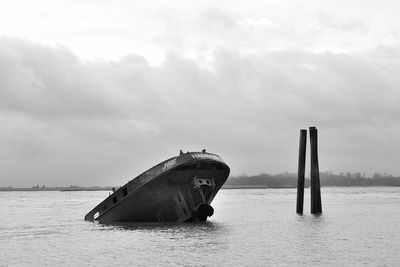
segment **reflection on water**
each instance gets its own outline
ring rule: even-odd
[[[205,221],[207,222],[193,222],[187,223],[165,222],[119,222],[111,224],[99,224],[101,230],[116,230],[139,231],[164,232],[200,232],[211,232],[220,231],[223,225],[216,222]]]
[[[303,215],[296,215],[297,220],[303,222],[316,223],[314,224],[323,223],[324,221],[324,214],[309,214],[311,215],[305,214],[307,215],[301,214]]]
[[[75,266],[88,265],[92,266],[133,265],[138,266],[159,265],[163,266],[188,265],[245,265],[249,266],[288,265],[395,265],[400,261],[397,248],[400,241],[400,214],[398,210],[400,203],[400,188],[322,188],[323,214],[319,216],[309,215],[309,190],[305,192],[304,216],[295,215],[296,189],[267,189],[221,190],[213,203],[215,213],[208,222],[178,223],[121,223],[109,225],[83,221],[83,217],[92,207],[102,200],[107,192],[14,192],[0,193],[1,210],[0,217],[0,255],[1,265],[41,266],[45,265],[56,266],[64,265]]]

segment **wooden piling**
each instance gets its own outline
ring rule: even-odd
[[[313,214],[317,214],[322,213],[321,195],[320,188],[319,168],[318,159],[317,136],[317,131],[316,127],[310,127],[309,129],[310,137],[311,159],[311,179],[310,183],[311,191],[311,213]]]
[[[296,211],[297,214],[303,214],[304,194],[305,169],[306,153],[307,130],[303,129],[300,132],[299,151],[298,172],[297,194]]]

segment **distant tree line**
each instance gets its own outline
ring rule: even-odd
[[[295,175],[288,173],[284,173],[272,175],[265,173],[253,176],[243,175],[231,177],[226,181],[225,185],[242,186],[249,186],[247,185],[256,186],[279,187],[297,187],[297,179]]]
[[[393,177],[392,175],[375,173],[372,177],[368,177],[364,174],[358,173],[345,173],[335,174],[331,172],[320,172],[320,178],[321,186],[400,186],[400,177]],[[230,177],[225,184],[235,186],[262,186],[274,188],[287,187],[297,187],[297,174],[285,172],[286,173],[273,174],[264,173],[252,176],[244,175]],[[309,187],[309,178],[306,178],[305,185]]]
[[[375,173],[372,177],[366,177],[365,174],[355,173],[340,173],[339,175],[328,172],[320,173],[321,186],[400,186],[400,177],[395,177],[391,175]]]

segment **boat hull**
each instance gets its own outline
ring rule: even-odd
[[[175,221],[179,222],[188,221],[203,221],[213,214],[213,209],[210,205],[215,196],[228,177],[230,171],[228,166],[217,155],[197,152],[198,153],[188,153],[168,160],[154,167],[131,181],[122,187],[100,204],[90,213],[84,218],[90,220],[91,214],[93,214],[92,218],[102,223],[146,221]],[[98,212],[98,217],[94,216],[93,212]]]

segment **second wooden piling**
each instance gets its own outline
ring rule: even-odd
[[[303,129],[301,130],[300,131],[299,152],[298,173],[297,193],[296,212],[296,213],[301,214],[303,214],[304,194],[305,169],[306,153],[307,130]]]
[[[320,188],[319,166],[318,161],[317,135],[317,131],[316,127],[310,127],[309,129],[310,137],[311,159],[311,175],[310,180],[311,194],[311,213],[313,214],[317,214],[322,213],[321,195]]]

